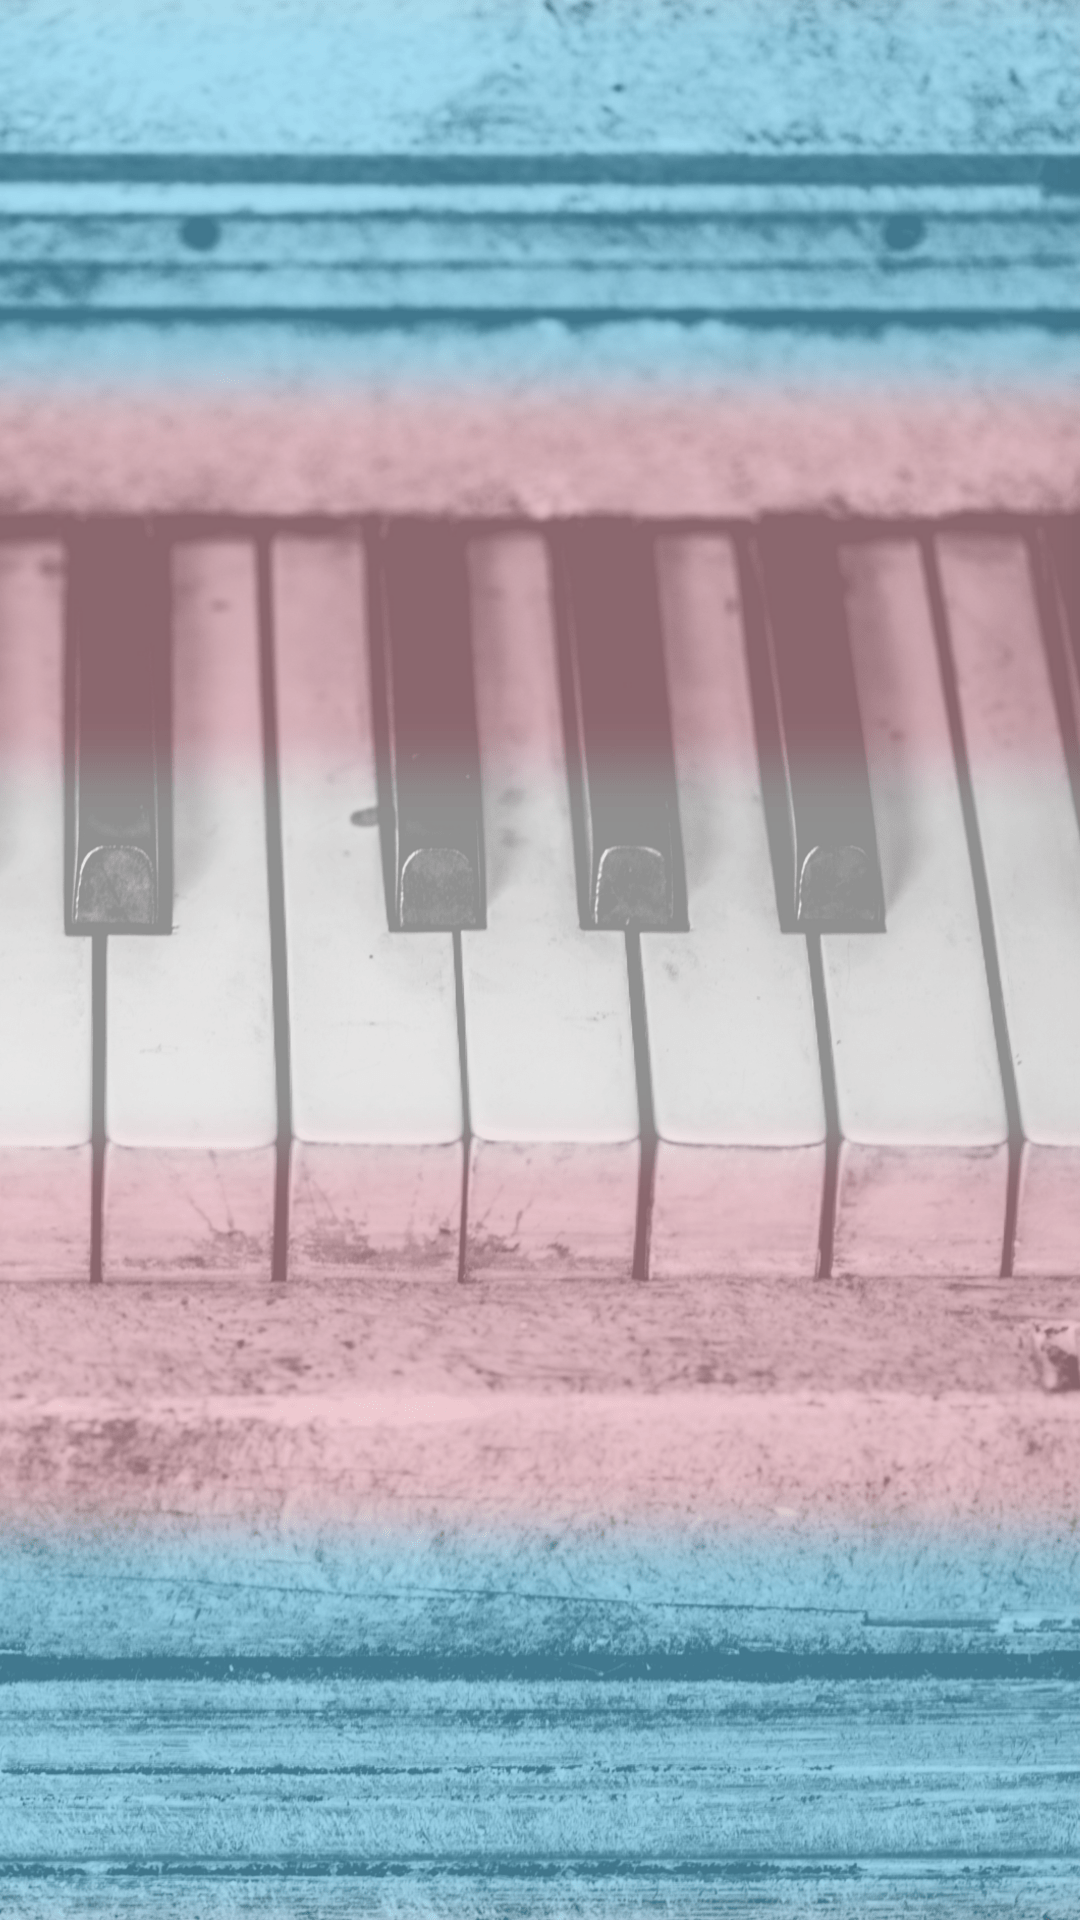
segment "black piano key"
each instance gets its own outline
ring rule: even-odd
[[[391,922],[403,931],[473,929],[484,924],[484,877],[479,762],[470,634],[470,606],[465,538],[461,532],[441,523],[403,520],[385,524],[373,554],[374,611],[381,665],[392,820],[389,842]]]
[[[169,706],[171,601],[169,552],[158,536],[137,523],[108,523],[77,530],[68,546],[66,609],[69,699],[68,868],[65,887],[66,925],[72,933],[166,933],[172,928]]]
[[[1075,806],[1080,817],[1080,517],[1051,518],[1042,523],[1031,547],[1043,642],[1056,705]]]
[[[793,517],[763,521],[752,547],[753,575],[746,594],[749,643],[765,650],[766,679],[776,706],[762,737],[764,779],[773,794],[770,818],[781,922],[786,930],[826,932],[884,931],[884,896],[867,765],[834,531],[824,519]]]
[[[581,914],[584,926],[611,929],[665,929],[685,921],[685,888],[653,542],[648,532],[628,522],[597,519],[560,528],[554,546],[569,760],[574,789]]]
[[[1080,518],[1047,520],[1042,529],[1042,548],[1049,571],[1049,589],[1056,605],[1056,625],[1069,651],[1070,664],[1051,659],[1051,671],[1057,670],[1055,684],[1059,704],[1069,712],[1071,729],[1080,719],[1075,691],[1080,684]],[[1066,672],[1066,684],[1063,690],[1057,683],[1063,666]]]

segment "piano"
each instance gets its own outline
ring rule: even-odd
[[[488,529],[418,520],[178,534],[161,522],[104,522],[5,540],[0,615],[11,852],[0,885],[7,955],[3,1277],[342,1280],[402,1271],[432,1283],[510,1276],[1066,1275],[1077,1265],[1080,1128],[1072,959],[1080,950],[1074,686],[1080,641],[1080,576],[1069,522],[866,529],[805,516],[741,527],[596,520]],[[65,738],[73,744],[64,860]]]
[[[716,6],[530,4],[207,8],[120,0],[108,34],[90,0],[32,0],[0,19],[0,334],[0,1581],[0,1875],[16,1912],[620,1912],[1073,1913],[1076,1840],[1078,1261],[1080,839],[1076,77],[1067,7]]]

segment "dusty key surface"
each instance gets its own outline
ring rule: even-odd
[[[0,1061],[0,1274],[7,1278],[75,1278],[88,1272],[90,1252],[91,1131],[91,955],[89,943],[66,938],[64,927],[64,711],[63,552],[53,543],[0,544]]]
[[[919,548],[911,541],[852,547],[843,554],[853,650],[884,880],[888,931],[881,939],[827,934],[821,941],[841,1137],[834,1234],[834,1270],[844,1274],[902,1272],[955,1274],[999,1271],[1003,1251],[1007,1166],[1007,1124],[974,887],[926,585]]]
[[[642,957],[657,1147],[651,1226],[650,1273],[661,1278],[696,1272],[815,1274],[817,1262],[825,1160],[825,1119],[806,943],[783,934],[777,922],[752,715],[735,553],[729,540],[701,535],[662,540],[657,555],[687,883],[689,932],[642,937]]]
[[[472,1131],[467,1214],[467,1271],[627,1276],[632,1265],[637,1202],[639,1121],[624,941],[616,932],[584,932],[579,925],[569,796],[560,713],[550,573],[539,538],[521,535],[478,543],[472,554],[473,629],[489,883],[488,929],[462,936],[464,1007]]]
[[[449,933],[427,932],[404,938],[388,929],[379,833],[363,550],[357,539],[293,539],[274,543],[272,581],[288,974],[293,1144],[291,1157],[289,1275],[296,1280],[337,1273],[365,1281],[373,1272],[408,1268],[421,1277],[457,1278],[463,1169],[462,1108],[452,940]]]
[[[242,542],[183,546],[174,558],[173,671],[175,834],[175,931],[170,939],[109,942],[106,1086],[107,1154],[103,1236],[106,1279],[164,1273],[267,1275],[270,1269],[276,1109],[259,647],[254,549]]]
[[[987,875],[1023,1139],[1013,1265],[1016,1275],[1075,1270],[1080,1239],[1080,1006],[1075,989],[1080,960],[1080,836],[1043,641],[1028,551],[1020,540],[952,536],[938,540],[941,576],[982,853]]]

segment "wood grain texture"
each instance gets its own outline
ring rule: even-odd
[[[90,1290],[84,1283],[0,1286],[0,1400],[9,1412],[20,1402],[136,1393],[149,1404],[160,1396],[297,1394],[312,1400],[342,1390],[367,1391],[404,1379],[403,1393],[515,1390],[570,1397],[589,1392],[728,1389],[760,1396],[776,1391],[906,1392],[932,1399],[943,1392],[1039,1394],[1027,1336],[1031,1322],[1075,1319],[1075,1281],[1034,1277],[1023,1280],[914,1278],[746,1281],[719,1273],[706,1280],[634,1283],[630,1279],[526,1288],[509,1281],[412,1289],[406,1276],[283,1287],[235,1282],[204,1289],[183,1281]]]
[[[991,1400],[1010,1394],[1043,1405],[1027,1336],[1031,1322],[1075,1318],[1075,1283],[1068,1279],[946,1281],[936,1277],[754,1282],[718,1275],[706,1281],[549,1283],[540,1289],[501,1282],[413,1288],[405,1276],[274,1288],[256,1284],[130,1283],[95,1290],[78,1283],[0,1287],[0,1400],[7,1415],[62,1403],[130,1400],[148,1406],[215,1397],[317,1404],[343,1394],[488,1395],[513,1391],[558,1399],[619,1392],[634,1395],[689,1391],[706,1400],[721,1391],[766,1399],[772,1393],[904,1393],[930,1402],[950,1391]]]
[[[0,1490],[10,1525],[74,1526],[94,1517],[271,1528],[470,1525],[477,1516],[495,1534],[559,1525],[711,1526],[788,1515],[828,1529],[925,1522],[998,1531],[1060,1525],[1080,1498],[1075,1436],[1080,1397],[1043,1393],[1027,1334],[1027,1312],[1060,1319],[1068,1286],[950,1288],[910,1282],[887,1289],[819,1285],[813,1292],[739,1286],[536,1288],[422,1288],[408,1282],[392,1287],[297,1288],[281,1295],[243,1286],[13,1289],[7,1296]]]
[[[8,1286],[0,1296],[0,1507],[11,1557],[3,1563],[5,1645],[112,1655],[270,1645],[290,1654],[358,1644],[383,1647],[547,1645],[580,1601],[586,1641],[604,1640],[607,1601],[635,1600],[621,1627],[637,1645],[686,1646],[706,1625],[700,1610],[748,1609],[781,1608],[774,1646],[795,1632],[789,1610],[840,1609],[842,1639],[856,1617],[982,1620],[994,1646],[1001,1619],[1073,1615],[1078,1550],[1067,1521],[1080,1499],[1075,1438],[1080,1396],[1043,1392],[1028,1323],[1068,1318],[1070,1283],[818,1282],[423,1286],[409,1279],[280,1289],[241,1285]],[[453,1625],[440,1594],[472,1595]]]
[[[304,1684],[314,1679],[545,1683],[560,1680],[762,1683],[946,1680],[986,1684],[1080,1679],[1077,1549],[1066,1528],[995,1530],[989,1522],[960,1529],[820,1523],[773,1510],[749,1525],[704,1526],[698,1518],[668,1529],[547,1516],[534,1526],[501,1527],[486,1515],[420,1517],[401,1506],[388,1524],[321,1530],[302,1514],[248,1528],[198,1519],[179,1511],[129,1524],[82,1521],[64,1531],[6,1529],[0,1564],[4,1596],[2,1685],[50,1680],[222,1682],[240,1677]]]
[[[0,314],[101,320],[279,316],[356,325],[484,314],[489,325],[550,312],[586,325],[621,314],[743,318],[802,313],[838,327],[886,313],[919,326],[962,313],[1043,322],[1075,313],[1080,226],[1075,196],[1048,193],[1038,177],[1002,182],[973,163],[971,180],[876,181],[858,177],[806,182],[794,164],[771,180],[697,177],[707,166],[684,164],[683,177],[625,180],[568,158],[559,177],[458,180],[451,155],[432,163],[432,177],[369,181],[277,179],[279,161],[265,160],[261,175],[200,179],[196,168],[172,181],[128,181],[118,156],[104,179],[37,179],[4,180],[0,154]]]
[[[0,1479],[8,1512],[57,1526],[91,1513],[150,1518],[164,1512],[250,1524],[308,1522],[367,1527],[402,1515],[423,1523],[466,1521],[479,1509],[491,1525],[509,1527],[584,1520],[670,1525],[783,1510],[831,1525],[858,1518],[865,1524],[900,1524],[911,1511],[958,1525],[974,1508],[982,1525],[1005,1529],[1026,1519],[1059,1525],[1080,1498],[1076,1435],[1080,1417],[1073,1395],[1042,1399],[956,1395],[926,1402],[905,1395],[831,1396],[824,1404],[812,1393],[782,1396],[657,1396],[645,1409],[630,1395],[562,1401],[505,1394],[478,1406],[466,1399],[376,1400],[308,1409],[293,1399],[258,1407],[203,1398],[163,1410],[139,1403],[55,1404],[11,1415],[0,1432]]]
[[[13,1915],[463,1915],[644,1913],[892,1916],[1019,1913],[1071,1920],[1077,1836],[1080,1543],[1074,1533],[1077,1395],[1045,1396],[1026,1342],[1026,1319],[1065,1313],[1068,1283],[868,1283],[421,1287],[406,1280],[346,1286],[7,1287],[0,1373],[0,1902]]]
[[[689,1862],[633,1876],[612,1858],[588,1866],[545,1862],[517,1871],[500,1861],[483,1877],[468,1860],[405,1874],[395,1862],[385,1870],[338,1877],[314,1869],[285,1876],[270,1862],[260,1872],[168,1867],[153,1863],[144,1873],[121,1864],[114,1874],[93,1866],[10,1878],[3,1884],[7,1911],[17,1920],[94,1920],[167,1911],[171,1920],[323,1920],[360,1915],[456,1920],[503,1919],[508,1910],[555,1920],[578,1914],[691,1915],[720,1920],[762,1911],[773,1920],[806,1920],[817,1913],[848,1920],[908,1920],[928,1913],[946,1920],[974,1911],[987,1920],[1074,1920],[1075,1863],[937,1858],[833,1863],[779,1861],[745,1867],[736,1862],[703,1872]]]
[[[1075,1685],[920,1683],[750,1685],[434,1683],[279,1682],[266,1678],[205,1684],[162,1681],[18,1684],[6,1690],[0,1816],[0,1881],[8,1913],[92,1911],[129,1912],[139,1897],[169,1913],[310,1912],[606,1912],[960,1912],[951,1902],[978,1889],[978,1912],[1067,1913],[1063,1900],[1080,1839]]]
[[[618,1859],[629,1874],[695,1862],[701,1875],[733,1854],[744,1863],[801,1855],[828,1860],[919,1854],[1075,1857],[1080,1850],[1080,1744],[1073,1687],[1052,1682],[1013,1687],[937,1683],[769,1686],[563,1683],[283,1683],[257,1680],[217,1683],[25,1683],[8,1689],[3,1736],[6,1808],[0,1815],[0,1852],[10,1859],[156,1857],[172,1860],[303,1859],[425,1864],[470,1856],[481,1871],[502,1854],[523,1864]]]

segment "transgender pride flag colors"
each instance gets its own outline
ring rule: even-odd
[[[1075,1912],[1080,1161],[1077,278],[1080,97],[1073,11],[1063,0],[685,0],[235,0],[23,0],[0,17],[0,1401],[0,1910],[18,1915],[1071,1914]],[[809,818],[839,819],[821,920],[792,931]],[[869,861],[885,931],[851,930],[842,886]],[[775,570],[796,537],[814,550],[804,593]],[[604,856],[637,903],[604,918]]]

